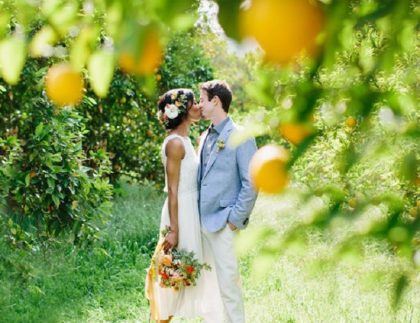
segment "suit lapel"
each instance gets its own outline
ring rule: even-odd
[[[202,133],[198,149],[198,155],[201,159],[201,155],[205,139],[208,133],[208,129]]]
[[[200,162],[199,165],[198,179],[198,183],[200,183],[201,175],[204,170],[203,171],[202,156],[202,151],[205,139],[208,133],[208,128],[206,131],[202,133],[198,149],[198,157]]]
[[[221,140],[227,145],[227,140],[232,129],[232,122],[230,119],[229,122],[226,124],[213,147],[205,170],[204,171],[203,179],[207,174],[214,163],[216,159],[218,154],[217,147],[217,142]]]

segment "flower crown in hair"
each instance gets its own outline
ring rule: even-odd
[[[178,117],[180,113],[185,113],[187,110],[186,106],[188,101],[187,97],[184,93],[178,96],[179,92],[177,91],[176,91],[171,94],[171,101],[173,101],[173,103],[169,103],[165,106],[164,111],[163,113],[160,109],[157,113],[157,117],[159,120],[165,124],[170,121],[168,120],[170,119],[174,119]]]

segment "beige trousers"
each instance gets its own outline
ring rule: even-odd
[[[228,225],[223,229],[214,233],[208,231],[202,227],[203,239],[203,245],[204,257],[206,261],[215,266],[218,282],[226,316],[228,323],[245,323],[245,315],[241,289],[240,284],[240,277],[238,263],[234,250],[234,238],[237,233],[231,230]],[[216,323],[223,323],[221,322],[213,322]]]

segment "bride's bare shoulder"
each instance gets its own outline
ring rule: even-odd
[[[181,159],[184,157],[185,153],[185,149],[184,144],[181,138],[177,137],[172,137],[167,140],[165,147],[165,151],[166,155],[168,158]]]

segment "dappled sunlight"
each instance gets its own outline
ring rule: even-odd
[[[420,111],[418,107],[419,4],[413,0],[201,0],[65,0],[32,1],[12,0],[0,1],[0,322],[149,322],[149,303],[144,290],[154,278],[157,286],[168,278],[165,290],[188,288],[198,278],[201,260],[193,254],[221,253],[216,259],[221,291],[225,299],[232,289],[239,308],[243,291],[248,322],[412,322],[420,320],[420,234],[419,165]],[[166,248],[181,247],[181,236],[196,248],[190,256],[172,249],[178,260],[163,256],[159,267],[154,254],[159,240]],[[208,232],[211,244],[224,234],[220,243],[202,247],[201,241]],[[167,150],[168,135],[175,135],[182,141]],[[236,285],[237,267],[234,251],[239,258],[242,287]],[[159,225],[170,228],[160,240]],[[155,317],[177,312],[168,305],[167,314],[153,312]],[[181,206],[181,197],[189,195],[186,209]],[[176,318],[172,322],[203,322]]]

